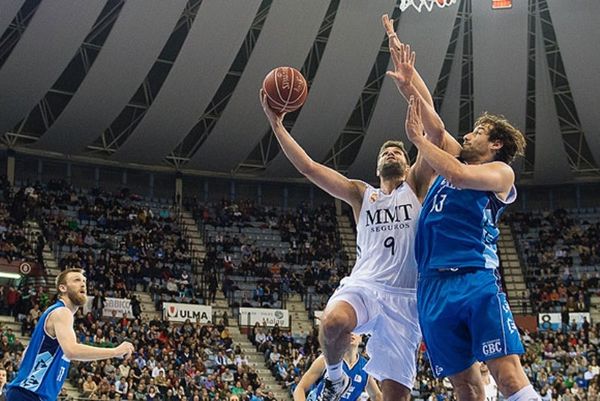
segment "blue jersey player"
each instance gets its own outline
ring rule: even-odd
[[[415,250],[419,272],[417,299],[420,324],[433,372],[438,377],[449,376],[460,401],[484,401],[485,393],[478,361],[485,361],[504,396],[510,401],[540,400],[521,367],[519,356],[524,350],[505,295],[500,286],[496,244],[499,234],[497,222],[505,207],[515,200],[514,173],[509,165],[517,154],[522,154],[525,146],[524,136],[504,118],[485,113],[477,121],[473,131],[465,135],[462,147],[448,134],[436,113],[417,96],[411,96],[406,122],[407,135],[427,162],[439,175],[434,178],[424,202],[419,221]],[[455,144],[453,153],[447,153],[423,140],[424,131],[431,135],[438,135]]]
[[[344,401],[357,401],[363,392],[367,391],[369,398],[373,401],[382,401],[382,394],[375,380],[367,374],[364,368],[367,362],[365,358],[359,354],[358,349],[361,340],[360,336],[352,333],[349,347],[343,357],[343,368],[344,372],[350,379],[350,385],[340,399]],[[294,401],[316,401],[323,390],[324,386],[324,382],[323,378],[326,370],[326,362],[323,354],[316,359],[305,373],[296,388],[293,395]],[[305,394],[310,390],[308,396]]]
[[[58,300],[41,315],[35,328],[29,344],[21,362],[18,373],[14,380],[8,384],[5,396],[7,401],[56,401],[68,373],[69,364],[71,360],[90,361],[115,357],[129,357],[133,351],[133,344],[124,342],[115,348],[98,348],[77,343],[73,325],[73,317],[79,307],[84,305],[87,301],[86,288],[86,280],[81,269],[66,269],[57,276],[56,283],[58,294]]]

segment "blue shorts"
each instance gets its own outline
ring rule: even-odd
[[[522,354],[524,350],[514,319],[505,295],[501,290],[495,270],[471,270],[469,271],[441,272],[436,275],[428,275],[419,279],[417,298],[420,325],[433,373],[437,377],[451,376],[468,368],[476,361],[484,361],[512,354]]]
[[[24,389],[20,387],[12,387],[5,390],[5,397],[6,401],[41,401],[41,398],[36,394],[30,391]]]

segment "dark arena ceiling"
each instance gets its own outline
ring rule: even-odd
[[[600,180],[600,126],[597,109],[600,90],[600,0],[514,0],[511,9],[492,10],[491,0],[460,0],[451,7],[419,13],[412,9],[400,13],[395,0],[0,0],[0,129],[3,147],[24,153],[127,165],[166,166],[186,172],[284,179],[298,177],[273,138],[258,101],[258,93],[263,77],[275,66],[288,65],[299,68],[311,84],[305,107],[286,118],[286,126],[311,157],[351,176],[372,180],[378,148],[385,139],[405,139],[403,126],[406,104],[385,72],[391,64],[380,16],[386,12],[396,18],[399,37],[417,51],[417,67],[428,85],[449,131],[458,137],[468,131],[483,110],[507,116],[528,136],[528,155],[516,164],[522,182],[545,184]]]

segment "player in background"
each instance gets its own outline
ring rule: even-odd
[[[132,343],[124,342],[115,348],[100,348],[77,343],[73,318],[79,307],[85,305],[87,298],[86,280],[82,269],[73,268],[62,271],[56,278],[56,287],[58,294],[58,301],[46,309],[39,319],[20,365],[18,373],[14,380],[7,385],[5,396],[7,401],[51,401],[56,400],[68,375],[68,370],[71,360],[86,361],[114,358],[128,358],[134,350]]]
[[[361,336],[352,333],[350,345],[343,357],[343,368],[345,373],[351,380],[351,384],[346,393],[342,395],[341,399],[348,401],[357,401],[365,390],[372,401],[382,401],[382,394],[376,382],[364,369],[367,360],[360,354],[358,349],[361,341]],[[324,387],[323,377],[326,369],[326,364],[324,356],[320,355],[312,364],[302,377],[295,390],[293,395],[294,401],[314,401],[318,399]],[[312,389],[306,398],[306,394],[317,381],[318,385]]]
[[[498,387],[494,379],[491,375],[487,366],[485,363],[480,363],[480,370],[485,390],[485,401],[498,401]]]

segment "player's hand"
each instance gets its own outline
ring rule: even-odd
[[[412,81],[416,69],[414,68],[416,56],[415,52],[411,50],[410,45],[406,45],[401,43],[398,48],[394,47],[390,47],[390,51],[394,67],[394,71],[387,71],[387,75],[394,79],[397,85],[402,86],[409,85]]]
[[[281,123],[285,114],[285,113],[279,114],[272,110],[267,101],[267,95],[261,87],[259,95],[262,107],[265,114],[269,120],[271,124]]]
[[[390,20],[387,14],[382,15],[382,22],[388,37],[388,45],[394,66],[394,71],[390,71],[386,74],[393,78],[398,86],[404,86],[410,84],[415,72],[414,67],[416,55],[414,52],[411,52],[410,46],[402,43],[394,31],[393,20]]]
[[[399,48],[401,42],[398,37],[394,30],[393,24],[393,20],[390,20],[388,15],[384,14],[382,17],[382,22],[385,30],[388,37],[388,45],[390,50],[393,48]]]
[[[124,342],[114,349],[115,351],[115,357],[117,358],[121,358],[125,359],[129,358],[132,354],[134,350],[134,345],[129,342]]]
[[[406,134],[409,140],[416,145],[420,141],[424,140],[424,128],[421,117],[421,98],[412,96],[410,98],[405,124]]]

